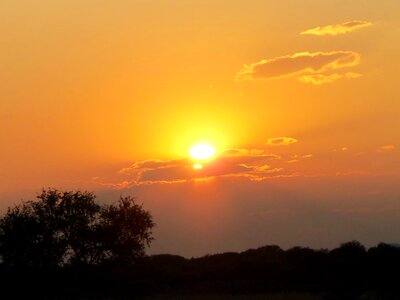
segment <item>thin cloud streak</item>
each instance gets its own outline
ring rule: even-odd
[[[339,24],[330,25],[319,27],[312,28],[304,31],[299,34],[303,35],[310,35],[323,36],[327,35],[334,36],[349,33],[362,28],[369,27],[373,25],[372,22],[355,20],[356,21],[351,21]]]
[[[298,141],[297,139],[290,137],[274,137],[276,138],[271,138],[267,140],[267,145],[272,146],[286,146],[295,143],[299,142]]]
[[[396,146],[392,144],[386,144],[388,145],[383,145],[379,147],[378,152],[383,152],[394,151],[396,148]]]
[[[331,83],[337,80],[342,79],[353,79],[361,77],[362,75],[358,73],[352,72],[347,72],[349,73],[341,74],[335,73],[327,75],[322,74],[318,74],[304,75],[298,78],[301,82],[306,83],[310,83],[316,85],[320,85],[326,83]]]
[[[290,55],[283,56],[270,59],[265,59],[258,62],[246,65],[236,74],[236,80],[240,81],[245,80],[262,80],[279,79],[293,77],[301,78],[301,76],[325,74],[326,75],[335,70],[357,66],[360,62],[361,57],[357,52],[351,51],[332,51],[330,52],[301,52]],[[330,81],[334,80],[333,76]]]

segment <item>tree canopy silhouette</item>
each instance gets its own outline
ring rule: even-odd
[[[144,210],[142,206],[135,203],[135,197],[121,197],[115,204],[100,204],[95,201],[96,196],[91,192],[71,191],[59,191],[55,189],[48,189],[41,192],[36,201],[29,201],[8,209],[5,215],[0,218],[0,254],[4,264],[17,267],[36,267],[55,268],[68,265],[96,265],[108,263],[130,265],[145,254],[145,249],[152,241],[152,229],[155,225],[149,212]]]

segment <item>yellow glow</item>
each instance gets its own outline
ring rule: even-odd
[[[212,157],[216,154],[216,149],[211,145],[207,143],[199,143],[197,144],[192,146],[189,151],[190,156],[195,159],[199,160],[203,160],[208,159]]]
[[[199,170],[203,168],[203,165],[199,164],[194,164],[193,167],[193,169]]]

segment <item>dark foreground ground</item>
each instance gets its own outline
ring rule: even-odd
[[[19,268],[4,265],[0,265],[0,299],[141,299],[148,300],[169,299],[174,300],[219,299],[320,300],[344,300],[348,299],[371,300],[400,299],[400,248],[394,245],[380,244],[367,250],[364,246],[356,242],[350,242],[330,251],[296,247],[288,250],[283,250],[277,246],[267,246],[238,253],[224,253],[189,259],[172,255],[159,255],[144,257],[131,266],[112,265],[100,266],[69,266],[51,270],[47,269]]]
[[[334,295],[320,294],[294,293],[273,293],[271,294],[240,294],[236,295],[230,294],[220,294],[198,295],[162,295],[147,297],[143,299],[150,300],[215,300],[322,300],[333,299]],[[354,299],[367,300],[374,300],[383,299],[373,292],[367,292]]]
[[[263,299],[268,300],[320,300],[325,299],[320,295],[311,295],[296,293],[291,294],[253,294],[255,295],[249,294],[245,295],[219,294],[202,295],[182,296],[184,295],[176,296],[172,296],[162,295],[149,297],[144,299],[153,300],[164,300],[162,299],[169,300],[207,300],[243,300],[247,299],[252,300],[259,300]]]

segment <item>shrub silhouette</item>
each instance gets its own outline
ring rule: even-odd
[[[93,193],[77,191],[59,191],[55,189],[47,189],[37,196],[38,201],[29,201],[8,209],[7,213],[0,219],[0,254],[5,265],[16,267],[31,267],[54,268],[70,265],[98,265],[110,262],[114,264],[131,264],[138,258],[144,255],[144,250],[152,241],[152,229],[155,225],[150,214],[139,205],[135,203],[135,199],[131,197],[121,197],[117,203],[111,204],[97,204]]]

